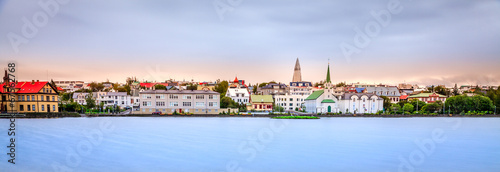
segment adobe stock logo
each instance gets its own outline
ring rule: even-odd
[[[390,0],[387,4],[385,9],[378,11],[372,10],[370,13],[373,18],[374,19],[366,23],[363,30],[356,26],[353,29],[355,33],[352,44],[344,42],[342,42],[339,46],[344,56],[349,63],[351,61],[351,57],[354,53],[359,54],[361,51],[361,49],[368,47],[373,39],[377,37],[380,33],[382,29],[386,27],[390,24],[392,20],[392,16],[400,13],[404,9],[401,5],[399,0]]]
[[[39,30],[47,25],[49,21],[49,17],[52,18],[59,13],[60,5],[68,4],[69,0],[42,0],[38,1],[39,8],[43,9],[34,13],[30,19],[26,17],[22,17],[23,25],[21,26],[20,33],[9,32],[6,36],[10,43],[15,53],[19,53],[19,47],[23,44],[29,44],[30,39],[34,38],[38,34]]]

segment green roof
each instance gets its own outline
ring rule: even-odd
[[[439,97],[443,97],[446,98],[446,96],[435,93],[421,93],[419,94],[410,96],[407,98],[415,98],[426,97],[430,97],[430,95],[435,94],[439,96]]]
[[[305,99],[306,100],[315,100],[319,98],[324,92],[324,90],[321,90],[313,92],[310,96]]]
[[[274,102],[273,99],[272,95],[251,95],[251,101],[255,103],[272,103]]]
[[[325,99],[320,103],[335,103],[335,101],[331,99]]]

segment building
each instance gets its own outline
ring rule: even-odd
[[[266,111],[272,111],[273,109],[273,103],[274,103],[272,95],[251,95],[250,102],[249,106],[247,106],[247,110]]]
[[[58,101],[58,93],[56,88],[47,81],[36,81],[32,80],[31,82],[16,82],[14,87],[10,87],[12,84],[6,70],[3,80],[4,81],[0,86],[1,101],[0,106],[0,112],[17,112],[22,113],[45,112],[49,113],[52,112],[59,112]],[[15,100],[13,103],[11,108],[11,99]]]
[[[285,84],[279,83],[269,83],[268,85],[261,87],[257,88],[257,94],[262,95],[285,95],[290,92],[289,91],[290,88]]]
[[[133,105],[132,99],[130,95],[129,95],[125,92],[92,92],[92,97],[95,101],[95,105],[100,105],[102,101],[104,107],[113,106],[119,106],[122,108],[132,107]],[[73,100],[81,105],[87,105],[86,99],[89,95],[89,93],[84,92],[80,92],[78,93],[74,93],[73,96]]]
[[[219,114],[220,110],[220,97],[218,92],[211,91],[207,90],[148,90],[140,92],[140,113],[145,113],[147,114],[155,112],[161,112],[166,114],[179,113],[208,114]]]
[[[244,85],[244,81],[242,82],[239,81],[236,77],[232,84],[229,86],[225,96],[228,97],[229,97],[234,101],[240,104],[245,104],[249,103],[250,95],[249,91],[246,85]]]
[[[84,86],[84,81],[54,81],[55,85],[62,88],[66,92],[74,92],[80,89]]]
[[[296,109],[300,110],[303,108],[305,101],[305,99],[310,95],[292,95],[286,94],[288,95],[276,95],[275,98],[275,105],[283,107],[286,110],[296,110]]]
[[[371,93],[347,93],[338,91],[334,88],[330,78],[330,70],[328,65],[327,76],[324,86],[326,88],[319,90],[315,91],[309,96],[305,100],[305,106],[306,112],[311,113],[375,113],[383,109],[383,99],[375,94]]]
[[[440,101],[445,102],[447,98],[446,96],[435,93],[419,93],[421,94],[413,95],[408,97],[408,100],[417,99],[421,101],[423,101],[427,103],[433,103],[437,101]]]
[[[384,96],[388,97],[391,101],[391,103],[398,103],[400,100],[401,94],[397,87],[393,86],[388,86],[390,87],[366,87],[364,93],[370,93],[375,94],[378,96]]]

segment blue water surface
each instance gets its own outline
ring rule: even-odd
[[[197,172],[208,171],[362,171],[379,171],[383,172],[406,171],[500,171],[500,118],[324,118],[316,120],[295,120],[260,118],[224,118],[126,117],[120,118],[70,118],[48,119],[16,119],[15,124],[15,164],[9,163],[8,147],[10,143],[8,133],[10,123],[8,119],[0,119],[0,143],[2,148],[0,154],[0,171],[83,171],[184,171]]]

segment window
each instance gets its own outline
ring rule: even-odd
[[[44,97],[43,96],[39,96],[41,97],[41,101],[44,101]]]
[[[32,105],[32,110],[35,111],[36,111],[35,105]]]
[[[217,96],[215,95],[209,95],[209,99],[217,99]]]
[[[30,111],[31,110],[31,106],[29,105],[27,105],[27,111]]]
[[[151,106],[152,105],[151,102],[147,101],[144,101],[143,104],[143,106]]]
[[[56,110],[56,109],[55,105],[51,106],[53,107],[53,112],[57,111]]]
[[[290,98],[290,101],[293,101],[293,98]]]
[[[209,102],[209,106],[211,107],[215,107],[218,106],[217,103],[218,102]]]
[[[170,102],[170,106],[175,107],[177,107],[178,106],[178,102]]]
[[[151,99],[151,95],[147,94],[145,94],[144,96],[143,94],[143,99]],[[111,98],[111,97],[110,96],[110,98]]]
[[[24,105],[20,105],[19,108],[20,111],[24,111]]]
[[[289,103],[289,106],[293,106],[293,103]]]
[[[196,95],[196,99],[204,99],[204,95]]]
[[[183,106],[191,106],[191,102],[183,102]]]
[[[44,111],[45,109],[44,105],[41,105],[41,111]]]
[[[191,99],[191,96],[189,95],[185,95],[184,94],[183,99]]]
[[[164,99],[164,95],[156,95],[156,99]]]
[[[55,96],[52,96],[52,101],[55,101]]]
[[[169,98],[172,99],[178,99],[178,95],[169,95]]]
[[[156,102],[156,106],[165,106],[165,102]]]
[[[205,104],[204,102],[196,102],[196,106],[198,107],[202,107],[206,105]]]

